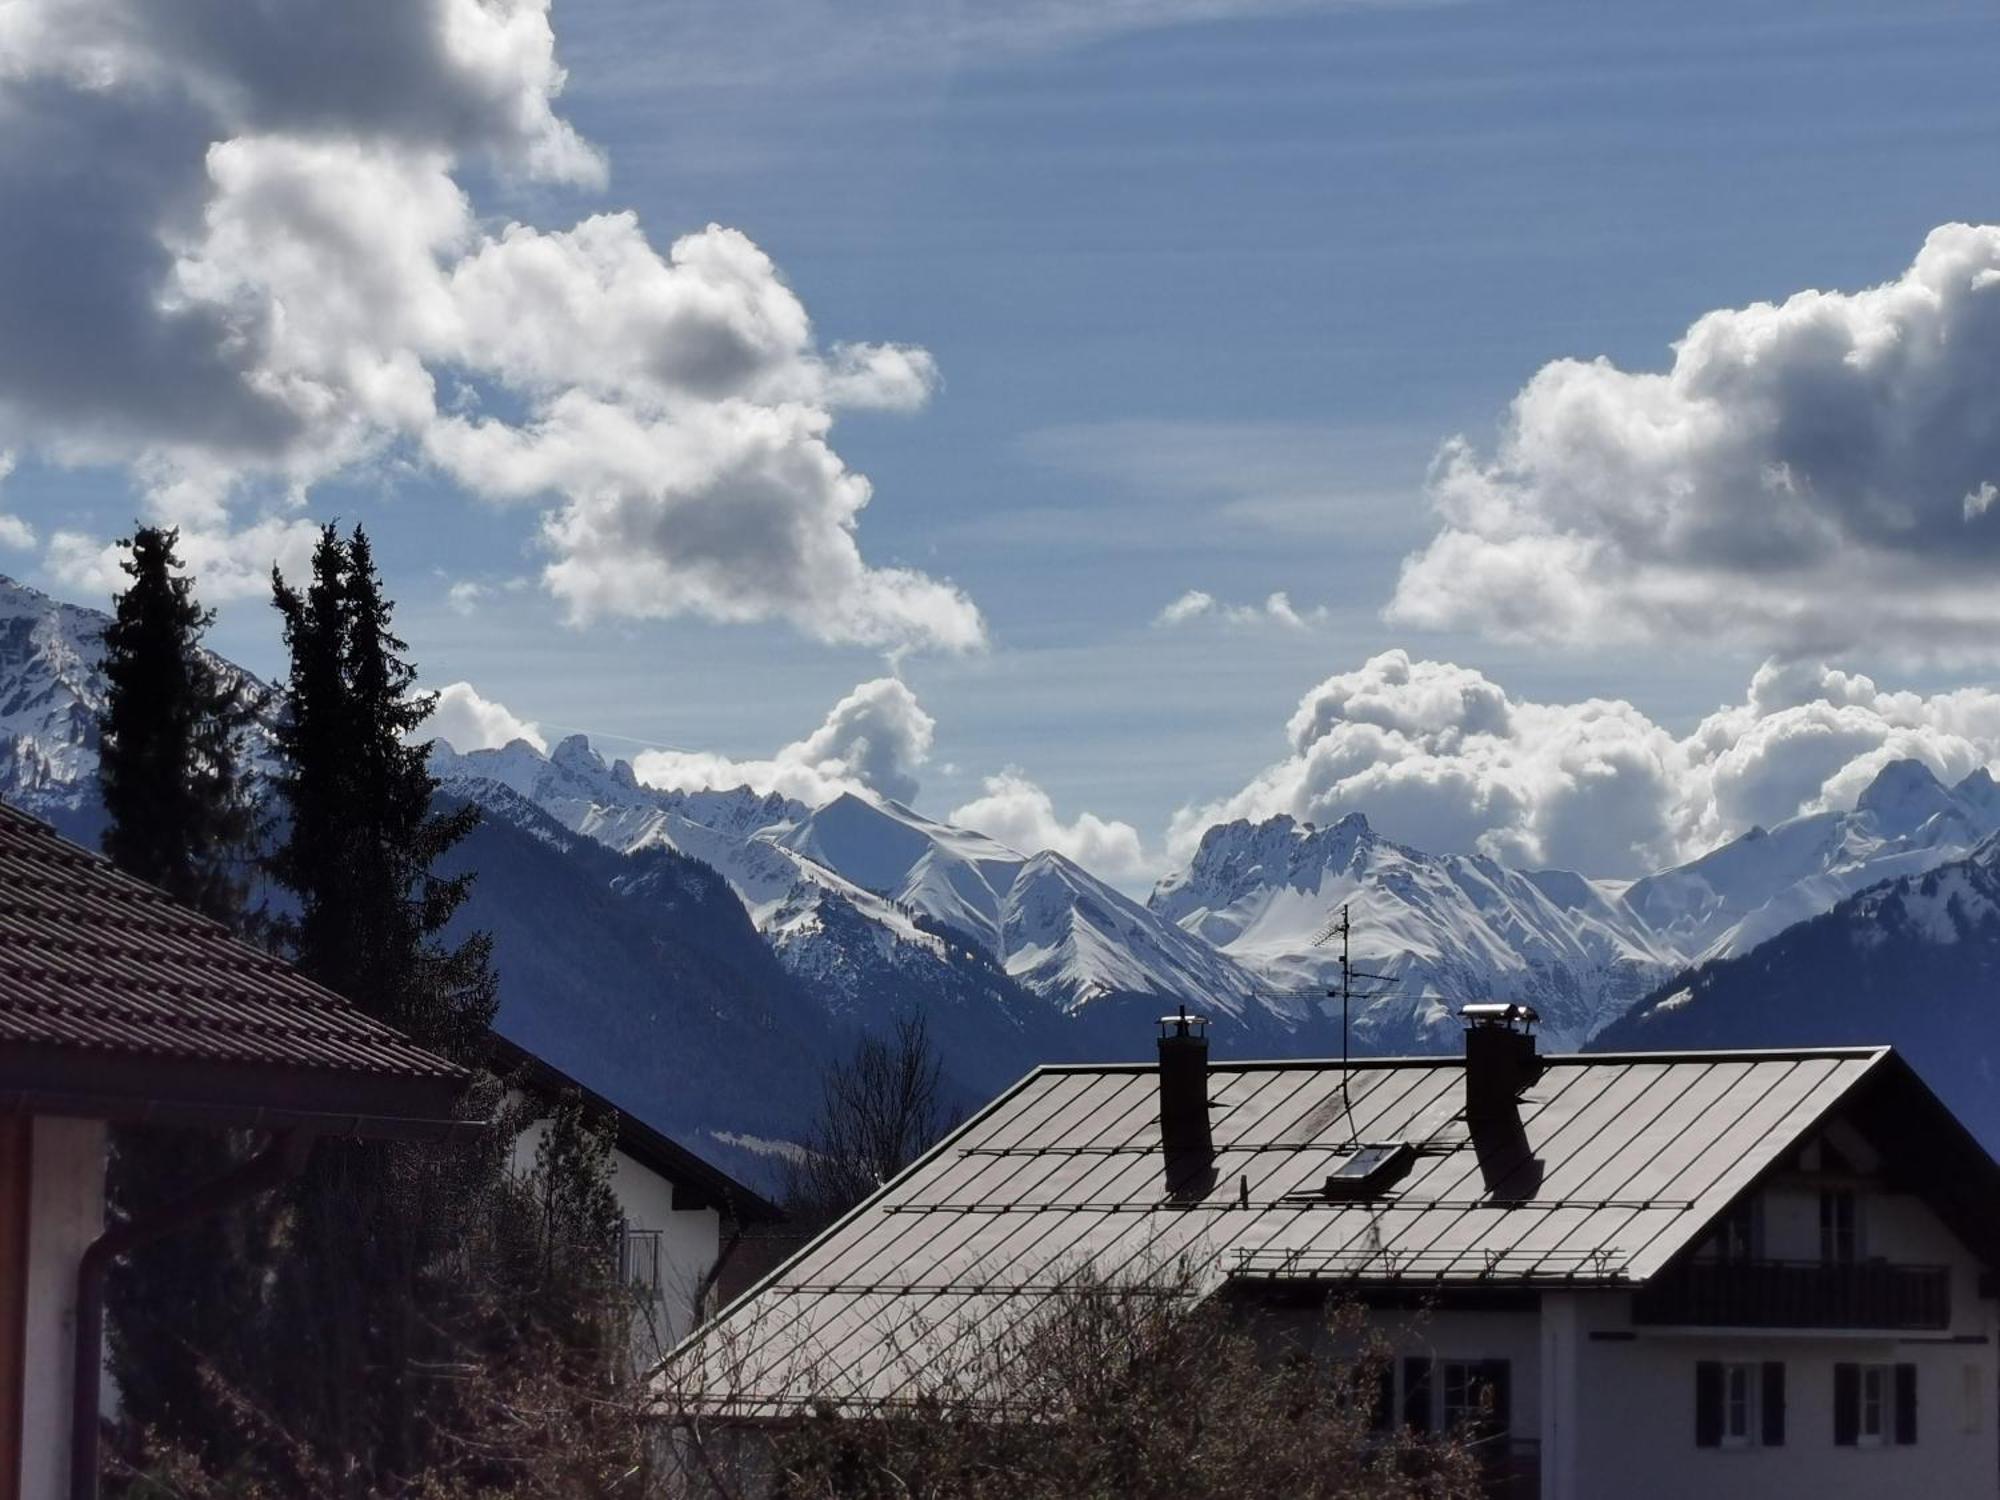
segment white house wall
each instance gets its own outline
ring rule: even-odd
[[[672,1206],[673,1182],[621,1150],[613,1154],[611,1187],[629,1231],[657,1231],[660,1236],[660,1273],[658,1295],[642,1319],[636,1355],[642,1363],[669,1348],[693,1329],[695,1298],[704,1278],[712,1271],[720,1253],[721,1216],[715,1209],[677,1210]],[[533,1171],[537,1146],[546,1128],[546,1121],[533,1121],[515,1140],[512,1158],[513,1172],[524,1177]]]
[[[106,1129],[102,1121],[37,1116],[33,1122],[22,1427],[21,1500],[62,1500],[68,1493],[71,1390],[77,1269],[84,1250],[103,1232]]]
[[[695,1305],[704,1279],[713,1270],[720,1251],[721,1218],[716,1209],[675,1210],[672,1205],[673,1183],[621,1152],[614,1157],[612,1186],[630,1230],[660,1231],[660,1285],[654,1316],[657,1327],[639,1329],[641,1359],[663,1354],[693,1329]]]
[[[1776,1495],[1845,1500],[1904,1495],[1936,1500],[2000,1494],[2000,1452],[1994,1432],[1994,1349],[1989,1345],[1918,1344],[1890,1338],[1757,1336],[1677,1337],[1642,1333],[1628,1342],[1585,1339],[1575,1346],[1573,1466],[1544,1462],[1546,1500],[1582,1500],[1615,1495],[1624,1500],[1768,1500]],[[1786,1364],[1786,1433],[1784,1447],[1701,1448],[1694,1441],[1694,1373],[1697,1360],[1756,1363],[1777,1358]],[[1912,1446],[1842,1447],[1833,1442],[1833,1366],[1842,1361],[1916,1364],[1918,1371],[1918,1441]],[[1966,1369],[1974,1369],[1969,1403]]]
[[[1933,1499],[2000,1496],[2000,1336],[1994,1300],[1979,1296],[1979,1265],[1922,1201],[1906,1195],[1872,1192],[1861,1182],[1859,1255],[1902,1265],[1946,1265],[1951,1271],[1951,1327],[1935,1335],[1723,1330],[1697,1332],[1633,1327],[1628,1296],[1611,1292],[1545,1298],[1543,1346],[1568,1345],[1549,1356],[1556,1368],[1556,1436],[1544,1445],[1545,1500],[1588,1500],[1609,1494],[1636,1500],[1764,1500],[1779,1495],[1831,1500],[1908,1494]],[[1698,1360],[1751,1363],[1782,1359],[1786,1366],[1786,1430],[1784,1447],[1699,1448],[1694,1435],[1694,1369]],[[1918,1372],[1918,1437],[1914,1445],[1870,1448],[1834,1444],[1833,1368],[1839,1362],[1916,1365]],[[1809,1179],[1778,1180],[1763,1196],[1759,1209],[1766,1257],[1807,1261],[1819,1259],[1818,1184]]]

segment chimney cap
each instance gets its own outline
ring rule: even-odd
[[[1199,1015],[1190,1016],[1183,1004],[1176,1014],[1159,1017],[1158,1023],[1162,1040],[1174,1037],[1186,1037],[1205,1038],[1207,1018]]]
[[[1480,1002],[1465,1004],[1458,1013],[1468,1026],[1504,1026],[1510,1028],[1517,1022],[1531,1026],[1539,1021],[1539,1015],[1531,1006],[1517,1002]]]

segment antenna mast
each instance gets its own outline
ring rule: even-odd
[[[1339,998],[1341,1005],[1341,1056],[1340,1085],[1343,1109],[1352,1136],[1353,1126],[1348,1078],[1351,1070],[1350,1049],[1350,1017],[1354,980],[1384,984],[1393,983],[1393,977],[1355,970],[1351,960],[1351,923],[1349,905],[1343,902],[1338,916],[1315,940],[1314,946],[1322,946],[1335,936],[1340,938],[1339,966],[1340,980],[1338,988],[1326,992],[1328,998]],[[1359,997],[1367,1001],[1380,994],[1380,990],[1363,994]]]

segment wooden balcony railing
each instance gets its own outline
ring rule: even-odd
[[[1687,1264],[1635,1292],[1634,1321],[1642,1324],[1776,1328],[1823,1328],[1937,1330],[1950,1326],[1950,1280],[1948,1267],[1867,1262],[1842,1264],[1762,1260]]]

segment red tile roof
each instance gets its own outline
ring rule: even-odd
[[[287,1092],[311,1094],[317,1106],[327,1104],[324,1082],[344,1079],[362,1088],[369,1115],[392,1109],[439,1117],[470,1074],[420,1047],[273,956],[232,937],[225,928],[60,836],[32,816],[0,803],[0,1049],[14,1061],[0,1068],[0,1093],[31,1094],[52,1065],[72,1093],[79,1077],[125,1095],[148,1076],[132,1063],[195,1065],[241,1104],[245,1079],[290,1080],[290,1090],[262,1090],[282,1112]]]

